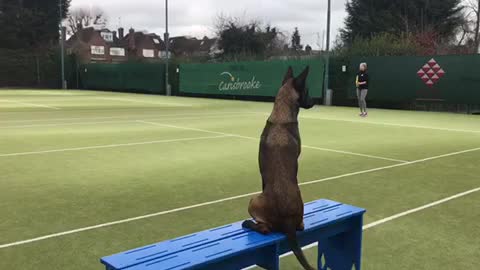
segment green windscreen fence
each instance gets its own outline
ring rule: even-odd
[[[321,98],[323,94],[324,70],[324,62],[318,58],[314,60],[282,61],[254,62],[237,62],[206,64],[185,64],[180,66],[180,92],[192,94],[221,95],[273,97],[277,94],[284,76],[289,66],[293,67],[295,75],[300,74],[306,66],[310,66],[310,74],[307,83],[312,97]]]
[[[90,64],[82,65],[79,71],[82,85],[84,89],[99,90],[122,91],[145,92],[160,94],[165,94],[165,65],[160,63],[123,63],[121,64]]]
[[[370,81],[368,97],[370,100],[387,101],[394,101],[398,102],[420,100],[436,100],[451,103],[474,104],[480,104],[480,55],[466,55],[464,56],[441,56],[419,57],[400,56],[398,57],[373,57],[355,58],[351,59],[348,69],[349,76],[349,98],[356,98],[355,87],[354,83],[356,72],[361,62],[367,62]]]

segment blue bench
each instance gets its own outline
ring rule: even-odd
[[[101,263],[105,265],[107,270],[169,270],[190,269],[219,270],[240,269],[251,266],[256,265],[266,269],[279,270],[279,256],[290,251],[284,234],[274,233],[266,236],[250,230],[242,228],[240,221],[229,225],[154,244],[102,258]],[[361,270],[361,264],[362,229],[364,209],[328,200],[319,200],[305,204],[305,231],[298,233],[299,245],[304,246],[318,242],[318,269],[323,270]]]

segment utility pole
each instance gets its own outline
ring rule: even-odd
[[[166,96],[171,96],[171,91],[169,81],[169,41],[168,22],[168,0],[165,0],[165,7],[166,13],[165,11],[166,23],[166,29],[164,37],[165,44],[166,50],[166,60],[165,79]]]
[[[61,57],[61,85],[62,89],[66,89],[65,76],[65,68],[64,61],[65,63],[64,54],[64,29],[62,24],[63,18],[63,9],[62,0],[59,0],[59,17],[60,21],[59,25],[60,31],[60,47],[61,53],[60,51]]]
[[[330,37],[331,17],[331,0],[328,0],[327,19],[327,23],[326,44],[326,62],[325,75],[324,96],[324,104],[327,105],[327,95],[329,88],[329,75],[330,49]]]

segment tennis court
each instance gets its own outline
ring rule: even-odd
[[[269,103],[86,91],[28,90],[1,90],[0,99],[0,269],[101,269],[100,257],[248,218],[247,207],[250,196],[261,189],[257,158],[259,137],[272,107]],[[368,119],[359,118],[354,108],[318,106],[309,111],[302,111],[299,119],[303,146],[299,176],[304,202],[325,198],[366,208],[363,265],[366,270],[425,269],[478,269],[480,253],[480,122],[478,116],[466,115],[372,109]],[[282,259],[282,269],[300,269],[296,259],[288,256]],[[306,252],[312,263],[316,258],[314,246]]]

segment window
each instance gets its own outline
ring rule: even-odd
[[[160,44],[160,40],[156,38],[153,39],[153,40],[155,44]]]
[[[104,46],[91,46],[91,54],[94,55],[105,55],[105,50]]]
[[[103,39],[108,42],[113,42],[113,33],[107,32],[102,32],[100,33]]]
[[[159,55],[158,53],[159,58],[166,58],[166,51],[159,51]]]
[[[110,55],[113,56],[125,56],[125,49],[123,48],[119,48],[114,47],[110,48]]]
[[[154,54],[154,50],[152,50],[144,49],[143,52],[143,56],[147,58],[151,58],[155,57]]]

